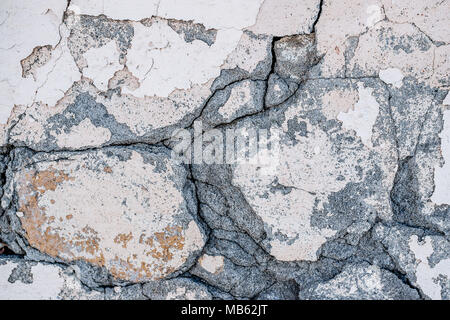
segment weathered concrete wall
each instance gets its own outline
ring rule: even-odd
[[[0,5],[0,178],[2,194],[0,216],[0,299],[450,299],[450,57],[449,1],[333,0],[199,0],[61,1],[3,0]]]

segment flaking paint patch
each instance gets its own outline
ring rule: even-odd
[[[390,68],[398,68],[404,76],[412,76],[418,79],[424,80],[429,78],[433,73],[433,59],[435,47],[431,41],[422,33],[412,25],[408,24],[396,24],[385,21],[381,21],[368,31],[360,36],[354,55],[348,63],[348,67],[347,76],[377,76],[380,70]]]
[[[31,103],[34,98],[35,92],[38,86],[31,76],[26,78],[22,78],[22,71],[21,60],[29,56],[36,47],[48,45],[55,46],[60,41],[59,27],[66,4],[57,0],[52,0],[45,2],[35,3],[32,1],[22,1],[6,0],[2,2],[2,12],[1,16],[5,18],[0,26],[0,31],[2,35],[0,42],[0,67],[2,71],[0,77],[0,108],[1,112],[0,123],[5,124],[8,119],[14,105],[27,104]]]
[[[257,34],[266,34],[276,36],[284,36],[296,34],[303,34],[310,33],[315,19],[319,10],[319,0],[294,1],[290,0],[265,0],[261,6],[257,18],[256,23],[248,29]]]
[[[448,12],[450,12],[450,2],[446,1],[434,0],[423,1],[419,0],[382,0],[384,9],[389,20],[399,23],[413,23],[416,25],[425,33],[435,41],[447,42],[450,37],[450,32],[448,26]]]
[[[63,149],[75,149],[85,147],[91,147],[101,145],[106,142],[111,138],[111,134],[110,130],[106,128],[98,127],[94,126],[89,118],[87,118],[82,121],[76,126],[72,127],[68,133],[63,132],[59,134],[55,134],[57,143],[58,146]]]
[[[198,262],[201,267],[207,271],[214,274],[217,274],[223,271],[224,265],[224,257],[222,256],[213,256],[206,254],[205,254],[199,258]]]
[[[167,20],[154,18],[148,27],[138,23],[133,24],[135,34],[130,48],[127,55],[127,61],[128,70],[139,79],[140,87],[132,91],[125,88],[124,92],[139,97],[149,96],[168,97],[170,93],[177,89],[188,89],[197,84],[204,84],[220,75],[220,68],[228,56],[236,47],[242,35],[242,31],[234,29],[218,30],[215,43],[210,46],[199,40],[188,42],[168,25]]]
[[[434,178],[435,187],[431,200],[435,203],[440,205],[443,204],[450,204],[450,137],[450,110],[445,110],[443,113],[444,126],[439,136],[441,139],[441,154],[444,159],[444,163],[441,168],[440,166],[435,167]]]
[[[5,300],[49,300],[72,299],[92,299],[99,300],[104,298],[102,293],[94,291],[89,291],[83,288],[80,282],[74,276],[69,274],[58,266],[39,263],[27,262],[12,260],[6,260],[6,264],[0,264],[0,299]],[[17,279],[14,283],[9,282],[9,278],[14,268],[23,263],[35,264],[31,266],[32,283],[24,283]]]
[[[102,91],[106,91],[108,88],[108,81],[112,78],[116,71],[118,71],[123,68],[119,62],[119,52],[115,43],[115,41],[109,41],[108,43],[100,47],[96,48],[92,48],[87,51],[84,55],[87,63],[87,68],[84,68],[83,75],[93,80],[95,86]]]
[[[145,163],[140,152],[131,151],[130,159],[126,161],[108,157],[103,152],[94,152],[71,156],[69,160],[60,160],[56,163],[51,162],[38,162],[34,169],[28,168],[21,170],[16,177],[20,211],[24,212],[24,217],[20,219],[30,245],[47,254],[69,261],[81,259],[99,266],[106,267],[112,275],[117,278],[135,282],[162,278],[174,272],[183,266],[191,254],[202,248],[204,241],[202,233],[187,211],[186,204],[183,198],[181,181],[174,177],[176,168],[172,166],[168,159],[155,157],[155,161],[162,161],[166,169],[161,172],[154,165]]]
[[[388,84],[392,84],[395,88],[399,88],[401,87],[403,83],[402,81],[404,77],[401,71],[397,68],[388,68],[384,70],[380,70],[379,75],[380,79],[384,82]]]
[[[372,147],[372,142],[371,140],[373,127],[379,112],[379,105],[373,94],[373,89],[369,88],[365,88],[363,84],[359,83],[358,86],[358,92],[359,96],[358,101],[354,106],[353,109],[345,113],[340,113],[337,118],[339,120],[343,122],[343,126],[348,130],[354,130],[366,146]]]
[[[443,281],[449,281],[450,277],[450,259],[442,259],[439,263],[432,267],[429,264],[428,259],[433,253],[432,239],[429,236],[425,237],[422,243],[419,242],[417,235],[412,235],[409,240],[409,246],[415,256],[417,263],[415,273],[417,283],[425,294],[434,300],[438,300],[442,299],[441,292],[442,289],[439,283],[439,278],[445,277]]]
[[[348,182],[336,179],[340,175],[345,175],[348,181],[359,181],[357,170],[357,159],[348,156],[345,162],[341,162],[333,155],[333,146],[326,134],[320,130],[314,130],[311,124],[307,122],[308,137],[296,136],[296,144],[288,144],[280,146],[279,162],[274,169],[261,174],[260,166],[254,164],[242,163],[238,164],[234,167],[232,183],[242,191],[247,201],[256,213],[264,222],[269,233],[268,240],[271,254],[277,259],[283,261],[291,261],[302,260],[313,261],[317,260],[317,249],[337,232],[333,229],[319,228],[312,225],[311,220],[316,201],[323,203],[331,192],[336,192],[342,189]],[[286,112],[286,119],[283,125],[284,131],[288,131],[288,121],[296,116],[298,110],[295,106]],[[287,193],[271,191],[275,181],[291,190]],[[314,149],[320,144],[321,149]],[[277,234],[281,236],[278,240]]]

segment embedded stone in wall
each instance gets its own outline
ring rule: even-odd
[[[107,148],[100,151],[92,151],[55,157],[38,154],[25,165],[17,167],[13,179],[21,225],[25,232],[24,236],[30,245],[44,253],[67,262],[82,260],[107,269],[115,278],[135,282],[164,278],[188,266],[202,248],[205,240],[202,230],[192,215],[197,211],[192,201],[192,188],[186,178],[187,174],[183,166],[173,164],[164,149],[154,148]]]

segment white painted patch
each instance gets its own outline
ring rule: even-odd
[[[109,129],[101,127],[94,126],[89,118],[87,118],[82,121],[76,126],[72,127],[68,133],[63,131],[59,134],[55,134],[58,147],[65,149],[75,149],[83,147],[90,147],[97,146],[101,145],[106,142],[111,138],[111,133]]]
[[[443,102],[443,105],[448,105],[446,106],[450,105],[450,93],[447,93],[447,94]]]
[[[216,40],[210,47],[202,41],[195,41],[188,43],[168,25],[167,21],[159,19],[154,21],[150,27],[137,23],[133,24],[134,28],[134,36],[131,47],[128,51],[127,58],[127,65],[130,72],[139,79],[140,87],[135,90],[124,89],[124,93],[129,93],[139,97],[149,96],[168,97],[170,93],[177,89],[188,89],[197,84],[203,84],[219,75],[221,66],[229,55],[236,47],[242,35],[242,31],[234,29],[218,30]]]
[[[371,136],[372,138],[372,130],[379,112],[379,105],[372,93],[374,89],[368,88],[364,88],[363,84],[358,84],[359,88],[358,90],[359,96],[358,102],[355,104],[353,109],[345,113],[338,113],[337,119],[343,122],[343,127],[349,130],[354,130],[358,136],[360,136],[363,143],[368,147],[372,147]]]
[[[165,170],[156,169],[156,163],[146,163],[142,155],[135,151],[130,151],[130,159],[122,161],[116,157],[109,157],[105,152],[98,151],[72,155],[68,160],[41,162],[37,164],[37,172],[32,169],[23,169],[16,175],[20,206],[24,208],[24,216],[21,220],[23,228],[27,231],[29,244],[46,253],[68,261],[83,259],[97,265],[106,267],[116,278],[138,281],[143,279],[152,280],[169,275],[184,265],[191,253],[202,248],[204,241],[201,231],[188,212],[182,192],[184,184],[179,172],[180,168],[173,166],[167,158],[159,158]],[[37,197],[38,207],[27,201],[29,192],[33,193]],[[41,217],[38,224],[33,217]],[[52,181],[44,177],[55,177]],[[37,196],[35,187],[40,190]]]
[[[49,45],[56,46],[60,39],[59,28],[66,3],[59,0],[39,1],[25,0],[21,1],[11,0],[2,0],[1,5],[1,16],[4,17],[0,26],[0,103],[0,124],[5,124],[7,121],[14,105],[24,104],[25,105],[30,103],[34,100],[35,93],[40,84],[36,84],[32,77],[22,78],[22,73],[21,60],[30,55],[35,47],[40,46]]]
[[[308,123],[308,138],[297,136],[295,145],[281,145],[278,161],[274,169],[261,174],[257,165],[241,163],[234,168],[232,184],[239,188],[255,212],[263,221],[266,225],[269,236],[267,240],[270,253],[277,259],[283,261],[297,261],[301,260],[312,261],[317,260],[317,250],[337,231],[325,228],[319,228],[312,225],[311,220],[316,201],[320,202],[327,198],[327,194],[341,190],[347,182],[335,180],[340,175],[346,174],[347,181],[358,181],[356,169],[356,159],[349,157],[346,163],[339,162],[333,154],[333,147],[326,134],[320,130],[314,130]],[[275,178],[282,185],[292,188],[289,193],[284,194],[280,191],[271,192]],[[285,124],[298,113],[298,109],[294,108],[286,112]],[[276,234],[283,234],[283,240],[277,239]],[[314,150],[318,144],[322,148]]]
[[[87,51],[84,55],[86,59],[88,67],[83,69],[83,74],[87,77],[93,80],[95,86],[102,91],[106,91],[108,88],[108,81],[113,77],[115,72],[123,68],[119,62],[119,58],[120,54],[114,41],[110,41],[106,44],[98,48],[92,48]]]
[[[97,0],[93,1],[85,0],[73,0],[71,3],[72,10],[81,14],[93,15],[95,16],[103,14],[112,19],[127,20],[132,20],[137,21],[154,16],[164,17],[162,18],[190,21],[203,24],[206,28],[227,29],[243,29],[254,24],[263,0],[229,0],[225,1],[221,0],[129,0],[125,1],[121,0]]]
[[[444,165],[441,167],[435,167],[434,178],[435,187],[434,192],[431,198],[432,201],[437,204],[450,204],[450,110],[445,110],[443,114],[443,118],[444,124],[442,132],[439,135],[441,139],[441,152],[444,159]]]
[[[79,14],[91,15],[96,16],[102,14],[112,19],[123,20],[134,20],[136,21],[156,15],[158,6],[161,0],[125,0],[127,1],[119,0],[97,0],[93,1],[89,0],[73,0],[69,9]]]
[[[204,24],[206,28],[227,29],[231,29],[240,30],[252,25],[255,23],[260,7],[264,0],[229,0],[225,1],[221,0],[161,0],[158,10],[158,16],[166,18],[170,18],[188,21],[193,20],[194,22]]]
[[[39,263],[31,268],[31,272],[33,276],[33,282],[29,284],[18,280],[13,283],[8,281],[10,275],[13,269],[17,267],[19,263],[12,261],[6,261],[6,264],[0,266],[0,300],[39,300],[74,299],[102,299],[103,295],[98,292],[89,292],[83,289],[80,283],[74,277],[64,273],[62,269],[58,266]]]
[[[224,257],[222,256],[209,256],[211,255],[204,254],[203,256],[199,258],[199,263],[201,267],[210,273],[216,274],[221,272],[223,270],[224,264]]]
[[[379,75],[380,79],[384,82],[388,84],[390,84],[397,88],[399,88],[402,86],[404,77],[400,69],[394,68],[389,68],[384,70],[380,70]]]
[[[417,261],[416,272],[416,280],[418,285],[427,296],[434,300],[442,300],[441,290],[441,286],[439,285],[438,278],[443,276],[450,280],[450,259],[445,259],[441,261],[433,267],[429,266],[428,259],[433,253],[432,239],[428,236],[424,238],[424,243],[419,243],[417,235],[412,235],[409,241],[409,246],[414,254]]]

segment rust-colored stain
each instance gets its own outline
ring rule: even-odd
[[[99,265],[105,264],[103,254],[99,253],[99,239],[95,237],[95,231],[91,230],[83,229],[86,234],[78,234],[72,239],[66,239],[57,234],[49,225],[56,220],[54,216],[49,217],[45,215],[46,208],[38,205],[39,198],[48,190],[55,191],[58,185],[65,181],[74,180],[66,173],[61,170],[48,169],[39,172],[31,171],[25,173],[23,182],[19,188],[19,211],[23,212],[24,216],[20,218],[23,228],[26,232],[27,238],[31,246],[35,247],[42,252],[55,257],[65,258],[72,256],[71,249],[75,246],[84,251],[94,256],[94,258],[87,258],[86,261]],[[73,215],[67,215],[66,218],[71,219]],[[49,201],[53,204],[55,202]]]
[[[129,234],[125,234],[123,233],[119,234],[114,238],[114,242],[118,244],[122,244],[123,249],[124,248],[127,248],[127,245],[129,241],[133,239],[133,236],[131,232],[127,233]]]
[[[172,266],[168,266],[167,262],[173,259],[175,252],[183,249],[185,245],[182,226],[168,226],[161,232],[156,232],[150,235],[140,234],[138,243],[144,246],[143,255],[162,262],[152,264],[140,260],[137,254],[131,254],[127,257],[117,257],[113,260],[106,261],[100,244],[101,240],[95,229],[85,226],[69,239],[64,238],[58,234],[58,228],[52,228],[51,224],[55,221],[55,216],[46,216],[46,206],[40,205],[39,200],[48,190],[55,191],[62,182],[75,180],[66,172],[50,169],[38,172],[31,170],[24,173],[18,182],[19,208],[24,214],[20,219],[28,241],[31,245],[42,252],[54,257],[58,257],[70,261],[81,259],[101,267],[107,267],[112,275],[119,279],[131,279],[135,281],[162,278],[175,271]],[[118,233],[113,240],[119,245],[126,249],[133,237],[132,233]],[[72,214],[66,214],[61,223],[67,223],[74,218]],[[51,199],[49,203],[54,204],[55,200]],[[183,264],[184,260],[176,263]]]

